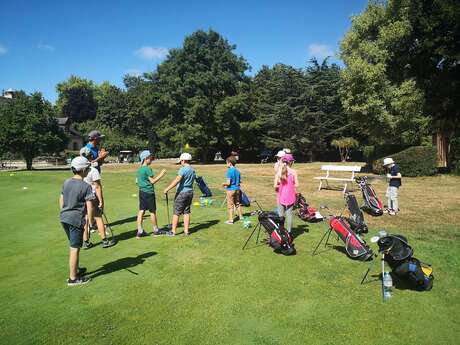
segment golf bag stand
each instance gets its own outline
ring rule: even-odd
[[[242,248],[242,250],[244,250],[246,246],[252,237],[256,232],[257,230],[256,244],[258,244],[260,235],[260,231],[262,226],[259,221],[258,223],[254,228],[244,244]]]
[[[367,277],[369,273],[372,269],[374,265],[377,260],[372,260],[368,267],[368,268],[365,273],[362,279],[360,285],[364,284],[364,282],[367,282]],[[382,253],[381,260],[383,266],[384,268],[384,253]],[[382,276],[383,274],[383,268],[382,270]],[[375,256],[377,256],[376,254]]]
[[[317,253],[316,252],[320,245],[324,240],[326,237],[326,241],[324,243],[324,247],[326,247],[328,245],[330,236],[332,231],[332,227],[328,227],[328,229],[323,235],[312,253],[312,257],[313,256]]]

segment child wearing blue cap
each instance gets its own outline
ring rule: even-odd
[[[137,233],[136,238],[139,238],[148,234],[143,230],[143,217],[147,209],[150,213],[150,217],[153,228],[153,235],[159,235],[159,230],[157,225],[156,210],[156,205],[154,188],[154,184],[158,182],[165,174],[167,170],[163,169],[155,178],[154,173],[150,166],[154,158],[149,150],[145,150],[140,153],[141,166],[137,171],[137,182],[139,189],[139,211],[137,217]]]

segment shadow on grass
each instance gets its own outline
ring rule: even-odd
[[[137,231],[137,229],[133,229],[135,230],[126,231],[121,233],[115,233],[114,236],[113,240],[117,242],[131,239],[132,238],[136,237]]]
[[[127,257],[116,260],[105,264],[96,270],[87,273],[87,275],[93,278],[112,273],[118,271],[122,270],[126,270],[133,274],[137,275],[139,274],[129,269],[142,264],[143,264],[147,258],[151,257],[158,254],[155,252],[149,252],[142,254],[135,257]]]
[[[309,232],[309,228],[308,224],[302,224],[292,229],[291,234],[292,235],[294,239],[303,234]]]
[[[137,216],[132,216],[123,219],[117,220],[113,222],[109,222],[108,226],[114,226],[121,225],[127,223],[129,223],[137,221]],[[144,218],[148,217],[148,215],[144,215]]]
[[[205,222],[199,223],[189,229],[190,233],[194,233],[208,228],[219,223],[219,220],[210,220]]]

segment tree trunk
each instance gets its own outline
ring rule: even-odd
[[[32,170],[32,165],[33,157],[25,157],[26,163],[26,169],[28,170]]]
[[[207,162],[207,158],[208,150],[207,148],[203,148],[201,151],[201,163],[206,164]]]

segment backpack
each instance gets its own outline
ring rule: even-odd
[[[413,249],[408,243],[407,238],[401,235],[387,235],[379,239],[377,243],[380,251],[384,253],[384,259],[392,269],[392,271],[396,277],[406,281],[410,286],[416,290],[423,291],[428,291],[432,289],[434,277],[431,265],[422,262],[413,256]]]
[[[323,220],[324,219],[322,215],[314,208],[310,206],[307,202],[305,198],[301,193],[297,193],[296,196],[296,201],[294,205],[294,209],[297,209],[297,213],[300,219],[304,221],[311,222],[319,222]]]
[[[249,207],[251,205],[250,200],[246,194],[241,190],[240,189],[239,197],[239,201],[241,206],[245,207]]]
[[[350,258],[356,259],[364,261],[372,260],[373,252],[372,250],[361,237],[352,230],[349,222],[348,218],[344,217],[332,217],[330,221],[330,225],[331,229],[335,232],[337,236],[345,245],[345,250],[347,254]]]
[[[277,213],[273,212],[267,212],[263,211],[259,213],[258,218],[259,222],[267,232],[269,236],[268,244],[273,248],[274,252],[283,254],[287,256],[290,255],[295,255],[296,251],[294,247],[293,240],[292,236],[285,230],[284,225],[284,217],[280,217]]]

